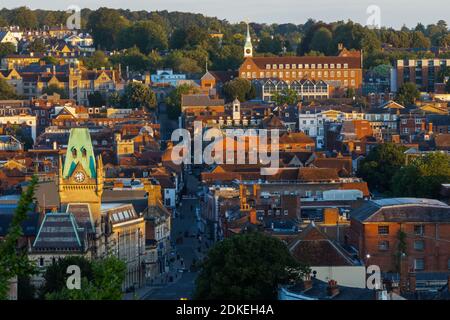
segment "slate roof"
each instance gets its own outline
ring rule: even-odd
[[[189,94],[187,95],[182,95],[181,104],[183,107],[196,106],[223,106],[225,102],[224,101],[223,99],[212,99],[206,94]]]
[[[51,251],[53,252],[82,251],[84,247],[83,238],[84,240],[82,229],[78,227],[75,217],[69,213],[47,213],[43,220],[37,236],[33,244],[32,251]]]
[[[294,132],[296,133],[288,132],[290,133],[286,133],[279,138],[279,143],[282,144],[292,144],[290,143],[296,144],[300,143],[309,144],[313,144],[315,143],[313,139],[304,133],[302,132]]]
[[[344,250],[337,244],[333,242],[313,224],[309,224],[289,245],[289,250],[294,257],[300,262],[310,266],[351,266],[355,264]]]
[[[374,291],[369,289],[359,288],[346,287],[338,285],[339,290],[339,294],[333,297],[328,296],[327,291],[328,284],[326,282],[313,278],[312,280],[313,284],[312,288],[306,291],[303,283],[298,284],[287,288],[285,288],[288,292],[297,295],[303,296],[307,299],[311,300],[375,300],[375,295]],[[302,300],[297,298],[298,299],[293,298],[296,300]]]
[[[450,223],[450,206],[437,200],[417,198],[385,198],[387,199],[374,200],[368,201],[363,205],[350,213],[351,218],[363,222],[445,222]]]
[[[74,217],[77,223],[77,225],[83,228],[89,233],[95,233],[94,222],[88,204],[71,203],[67,205],[66,213],[71,213]]]
[[[439,134],[435,136],[435,145],[440,149],[450,149],[450,134]]]

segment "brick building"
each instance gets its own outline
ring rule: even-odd
[[[420,90],[430,92],[434,92],[435,90],[436,80],[440,71],[444,68],[450,66],[450,59],[420,59],[416,60],[410,59],[412,60],[397,60],[396,65],[393,71],[393,81],[391,81],[391,91],[396,92],[406,82],[410,82],[415,83]]]
[[[274,79],[283,80],[287,83],[295,81],[305,80],[324,81],[334,88],[333,94],[342,94],[347,89],[351,88],[361,92],[362,86],[362,53],[359,51],[349,51],[341,46],[339,56],[295,56],[273,57],[254,57],[249,32],[247,32],[247,37],[244,49],[244,61],[239,69],[239,77],[247,79],[251,81],[257,79]]]
[[[450,268],[450,206],[437,200],[410,198],[393,198],[370,201],[350,213],[351,223],[347,237],[348,243],[357,249],[361,258],[365,259],[366,264],[380,266],[382,272],[400,271],[400,265],[405,264],[409,271],[420,272],[448,272]]]

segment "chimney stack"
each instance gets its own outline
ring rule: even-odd
[[[338,282],[334,280],[330,280],[328,283],[327,291],[327,295],[332,298],[338,295],[339,293],[339,289],[337,283]]]

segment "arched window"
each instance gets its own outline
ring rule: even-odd
[[[86,157],[87,156],[87,152],[85,148],[84,147],[81,149],[82,155],[82,157]]]
[[[72,148],[72,155],[75,159],[77,156],[77,152],[76,148]]]

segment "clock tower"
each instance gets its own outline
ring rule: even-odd
[[[244,47],[244,58],[251,57],[253,57],[253,48],[251,40],[249,24],[250,23],[246,22],[247,26],[247,32],[246,39]]]
[[[61,206],[80,204],[88,205],[93,222],[100,222],[101,210],[101,199],[103,191],[103,187],[104,177],[102,160],[100,154],[96,159],[94,153],[90,135],[87,128],[73,128],[70,132],[69,140],[65,158],[64,165],[61,156],[59,160],[59,173],[58,186]]]

